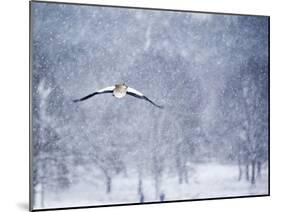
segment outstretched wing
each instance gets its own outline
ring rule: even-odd
[[[73,102],[76,102],[83,101],[96,95],[101,94],[108,93],[112,93],[115,87],[116,86],[111,86],[104,88],[93,93],[79,99],[73,100]]]
[[[127,90],[127,94],[135,97],[141,99],[143,99],[149,102],[155,106],[162,109],[164,107],[162,106],[161,106],[155,103],[151,100],[145,96],[140,92],[132,88],[128,87]]]

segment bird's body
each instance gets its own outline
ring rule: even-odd
[[[155,106],[159,108],[164,108],[161,106],[156,104],[145,96],[140,92],[130,87],[129,87],[124,83],[120,84],[116,84],[115,86],[110,86],[97,91],[84,97],[80,99],[74,100],[74,102],[78,102],[83,101],[96,95],[101,94],[108,93],[112,93],[114,97],[118,98],[119,99],[125,97],[126,95],[127,94],[140,99],[143,99],[149,102]]]
[[[113,91],[113,95],[117,98],[121,98],[125,97],[127,92],[128,86],[127,86],[124,84],[116,84],[114,89]]]

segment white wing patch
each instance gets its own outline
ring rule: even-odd
[[[127,90],[127,92],[130,92],[135,94],[139,96],[144,96],[142,93],[130,87],[128,87]]]
[[[113,91],[115,88],[115,86],[111,86],[104,88],[97,91],[99,93],[106,91]]]

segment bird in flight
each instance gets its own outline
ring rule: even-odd
[[[145,100],[149,102],[155,106],[159,108],[163,108],[163,106],[161,106],[155,103],[151,100],[145,96],[140,92],[130,87],[129,87],[124,83],[120,84],[116,84],[115,86],[110,86],[97,91],[79,99],[73,100],[73,102],[80,102],[88,99],[96,95],[107,93],[112,93],[114,97],[115,97],[119,99],[125,97],[126,95],[127,94],[137,98]]]

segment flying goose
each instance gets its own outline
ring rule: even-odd
[[[78,102],[83,101],[92,97],[96,95],[107,93],[112,93],[114,97],[118,98],[119,99],[125,97],[126,95],[127,94],[137,98],[145,100],[149,102],[155,106],[159,108],[163,108],[163,106],[158,105],[151,100],[145,96],[140,92],[130,87],[129,87],[124,83],[120,84],[116,84],[115,86],[111,86],[104,88],[86,96],[79,99],[73,100],[73,102]]]

